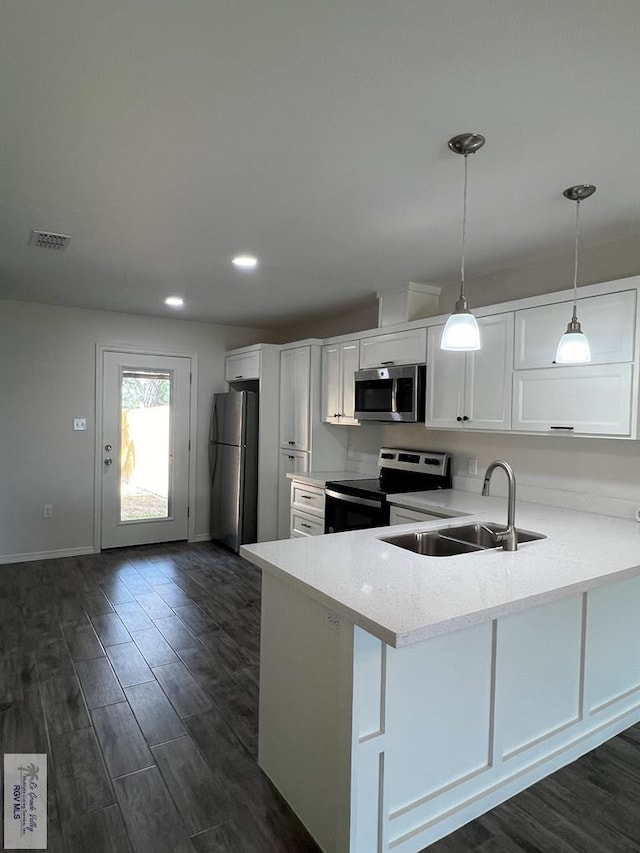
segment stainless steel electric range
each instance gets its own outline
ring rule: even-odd
[[[387,495],[408,492],[451,488],[451,454],[419,450],[381,448],[378,458],[380,474],[376,479],[333,481],[327,483],[325,489],[325,534],[389,525],[390,517],[390,506]]]

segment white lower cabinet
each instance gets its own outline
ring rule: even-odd
[[[322,486],[307,483],[291,479],[290,531],[290,538],[320,535],[324,535],[324,522],[325,494]]]
[[[514,371],[512,428],[517,431],[631,436],[635,428],[632,412],[633,386],[633,365],[629,363],[558,367]]]
[[[337,613],[266,571],[263,576],[259,742],[259,764],[323,849],[335,853],[415,853],[640,721],[640,624],[640,577],[633,577],[394,649],[350,621],[346,613]]]
[[[290,481],[286,474],[293,473],[306,473],[309,469],[309,453],[301,451],[289,450],[281,450],[279,458],[279,484],[278,493],[275,497],[278,503],[278,539],[284,539],[289,538],[290,528]]]
[[[324,520],[310,515],[306,513],[292,510],[291,512],[290,531],[290,538],[295,538],[320,535],[324,535]]]

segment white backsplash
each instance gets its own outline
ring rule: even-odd
[[[516,474],[518,498],[522,500],[625,518],[635,518],[640,504],[640,444],[636,441],[581,438],[573,436],[538,436],[510,434],[426,430],[423,425],[404,424],[398,425],[366,424],[359,427],[347,427],[349,434],[347,469],[362,473],[377,473],[377,457],[380,446],[450,452],[453,458],[453,488],[480,494],[484,470],[493,459],[503,459],[511,464]],[[506,496],[506,478],[496,471],[491,483],[491,494]],[[468,462],[471,457],[477,460],[477,476],[468,476]]]

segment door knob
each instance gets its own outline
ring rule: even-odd
[[[113,462],[112,458],[109,457],[104,460],[104,464],[108,466],[112,465],[113,463]]]

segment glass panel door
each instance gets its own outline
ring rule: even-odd
[[[120,468],[120,522],[126,522],[153,519],[168,518],[170,514],[169,498],[170,456],[170,427],[172,388],[172,378],[169,372],[158,373],[123,370],[121,375]]]
[[[103,354],[103,368],[101,452],[102,489],[101,548],[109,548],[186,539],[188,535],[188,517],[190,430],[191,360],[187,357],[151,355],[105,350]]]

